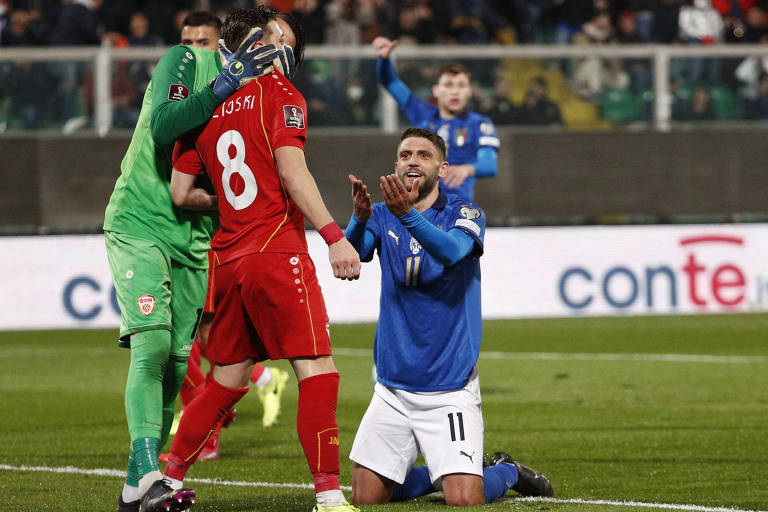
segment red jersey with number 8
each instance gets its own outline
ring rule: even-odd
[[[278,173],[273,154],[276,149],[283,146],[294,146],[303,149],[306,139],[306,103],[300,92],[279,72],[275,72],[254,80],[234,94],[217,108],[211,120],[200,130],[191,132],[176,143],[173,156],[173,166],[178,171],[194,175],[208,173],[217,194],[221,228],[214,235],[211,244],[221,265],[247,254],[262,252],[279,253],[307,253],[303,215],[284,189]]]

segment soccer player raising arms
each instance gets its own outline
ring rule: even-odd
[[[469,200],[473,199],[476,179],[496,176],[498,168],[497,152],[500,142],[492,119],[467,109],[472,93],[470,72],[460,64],[448,64],[440,68],[432,92],[436,100],[436,105],[419,100],[398,77],[389,56],[398,42],[379,36],[371,43],[378,56],[377,65],[377,79],[387,90],[405,113],[413,126],[435,131],[446,141],[448,166],[441,178],[441,183],[447,191]]]
[[[395,173],[380,178],[379,186],[385,202],[373,205],[365,184],[350,174],[354,211],[345,233],[364,261],[371,261],[375,249],[378,253],[382,273],[380,309],[374,344],[374,359],[378,376],[373,398],[358,429],[350,455],[354,464],[352,472],[352,503],[373,504],[405,500],[442,489],[447,505],[472,505],[490,503],[511,489],[527,495],[553,495],[550,483],[543,475],[514,461],[503,452],[495,453],[488,467],[483,467],[483,423],[477,364],[481,340],[480,266],[485,228],[485,214],[479,206],[458,196],[445,194],[437,184],[448,168],[445,143],[437,133],[422,128],[409,128],[402,134],[396,157]],[[411,468],[421,451],[427,465]]]
[[[104,227],[107,252],[121,314],[120,345],[132,349],[125,393],[125,407],[131,442],[126,479],[118,503],[118,512],[150,512],[154,510],[186,510],[194,501],[194,491],[171,488],[159,472],[158,451],[167,439],[171,427],[175,400],[185,375],[188,356],[205,297],[212,219],[208,214],[173,207],[170,194],[171,158],[174,141],[185,132],[206,122],[218,106],[241,86],[242,79],[257,76],[272,68],[263,65],[284,54],[272,44],[252,47],[262,34],[258,27],[263,26],[277,14],[273,10],[253,9],[232,13],[224,27],[245,24],[254,32],[230,57],[231,62],[224,70],[218,53],[187,46],[175,46],[164,55],[155,68],[144,96],[141,113],[105,214]]]
[[[254,362],[269,359],[289,359],[299,384],[297,431],[313,477],[319,512],[350,512],[357,510],[346,502],[339,485],[339,445],[336,412],[339,378],[332,359],[328,328],[328,316],[312,262],[308,255],[304,226],[305,218],[319,230],[329,247],[329,258],[335,277],[345,279],[359,278],[360,258],[326,208],[307,166],[303,150],[307,132],[305,99],[289,80],[291,74],[276,71],[253,80],[220,106],[204,129],[180,139],[174,151],[171,191],[175,204],[186,207],[203,207],[215,203],[214,196],[195,185],[197,176],[207,171],[215,188],[221,226],[211,241],[215,256],[215,295],[216,313],[208,340],[207,356],[214,362],[212,377],[204,392],[188,405],[172,444],[165,475],[178,488],[213,427],[245,393]],[[277,33],[287,55],[294,55],[297,65],[301,61],[304,38],[300,25],[289,15],[282,15],[265,27],[265,36]],[[240,33],[224,33],[225,44],[232,48],[248,35],[246,29]]]

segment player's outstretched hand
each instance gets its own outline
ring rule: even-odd
[[[388,58],[396,45],[398,44],[398,40],[393,41],[383,36],[379,36],[372,41],[372,45],[378,57],[384,58]]]
[[[278,50],[273,44],[267,45],[255,46],[264,33],[260,27],[252,29],[249,36],[233,54],[224,44],[223,40],[219,40],[219,51],[226,62],[221,73],[213,82],[211,86],[216,95],[223,100],[229,97],[243,84],[245,79],[251,79],[272,71],[271,62],[281,54],[282,50]]]
[[[386,206],[393,215],[400,217],[411,211],[417,201],[419,194],[419,188],[421,184],[421,178],[415,179],[412,184],[411,191],[407,191],[402,181],[394,174],[380,177],[380,187]]]
[[[354,207],[354,214],[357,220],[361,222],[367,222],[372,214],[372,202],[370,193],[369,193],[365,184],[353,174],[349,174],[348,177],[352,187],[352,195]]]
[[[342,238],[329,246],[329,260],[335,277],[340,279],[355,280],[359,278],[361,269],[360,257],[358,253],[346,238]]]
[[[471,173],[472,167],[470,164],[463,164],[461,165],[453,165],[449,166],[446,174],[443,178],[444,184],[449,188],[456,188],[462,185],[462,184]]]

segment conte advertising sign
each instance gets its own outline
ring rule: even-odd
[[[533,228],[487,229],[482,264],[484,318],[499,318],[714,313],[768,311],[768,227],[764,224]],[[102,235],[0,238],[0,253],[10,256],[10,263],[0,270],[3,293],[0,300],[0,329],[118,328],[119,312]],[[307,235],[331,322],[375,321],[378,315],[379,279],[378,259],[363,265],[362,279],[352,282],[333,279],[327,257],[327,248],[316,232]]]

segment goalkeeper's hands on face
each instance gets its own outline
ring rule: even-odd
[[[223,40],[219,40],[219,51],[223,61],[223,69],[219,76],[214,79],[210,85],[216,95],[223,100],[229,97],[249,80],[273,71],[273,61],[279,62],[286,61],[286,67],[290,68],[286,54],[282,49],[277,49],[275,45],[257,45],[263,34],[263,30],[259,27],[254,27],[234,54],[226,48]]]

